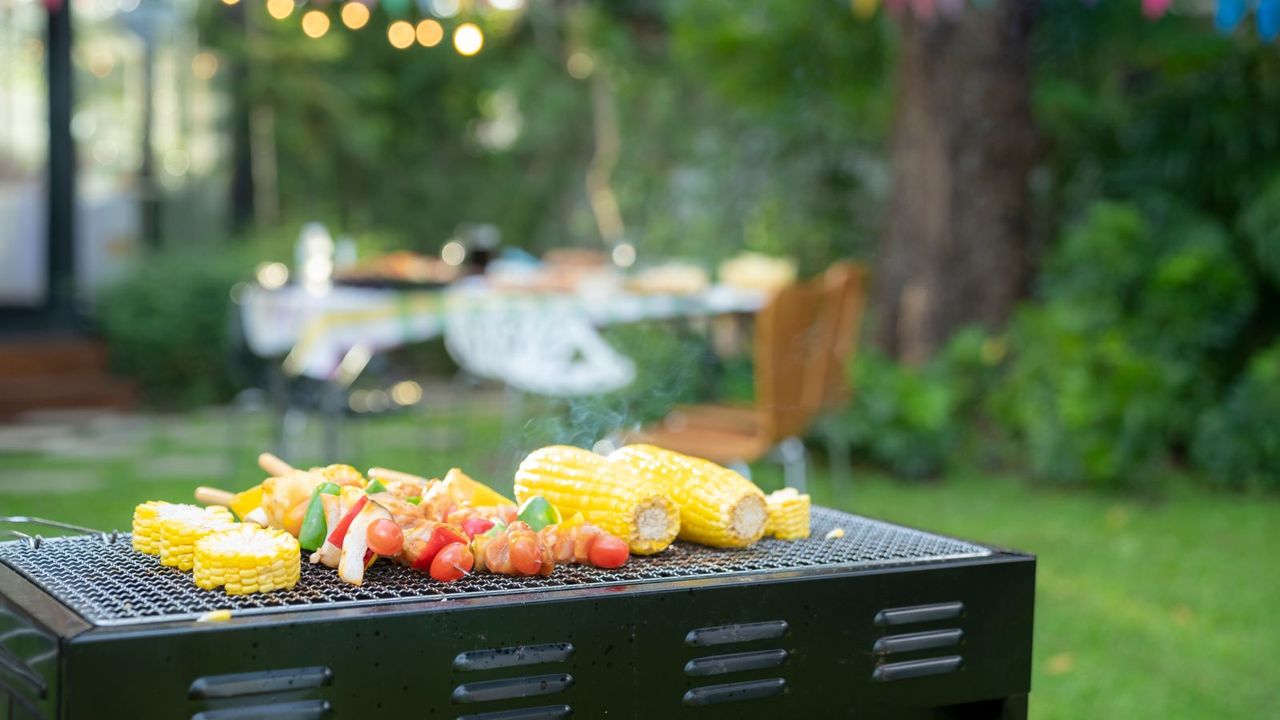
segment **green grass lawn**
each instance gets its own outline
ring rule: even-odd
[[[932,484],[906,484],[863,470],[852,484],[834,486],[819,470],[812,489],[817,502],[876,517],[1036,553],[1039,559],[1032,716],[1036,718],[1280,718],[1280,628],[1272,613],[1280,599],[1280,503],[1276,499],[1217,495],[1179,485],[1159,501],[1035,489],[1009,478],[964,472]],[[10,437],[0,448],[0,514],[34,514],[105,528],[127,528],[132,507],[144,499],[185,500],[198,483],[237,489],[260,480],[253,459],[269,438],[268,419],[257,415],[230,420],[218,412],[108,420],[65,429],[66,437]],[[455,463],[500,487],[510,485],[510,470],[521,449],[551,440],[530,429],[518,431],[503,445],[497,418],[441,415],[352,423],[345,432],[351,462],[362,468],[374,464],[439,475]],[[760,484],[776,488],[779,476],[772,466],[758,468]]]

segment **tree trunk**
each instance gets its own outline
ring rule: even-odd
[[[896,120],[891,145],[894,185],[887,236],[878,259],[876,299],[879,313],[877,340],[887,352],[907,363],[923,362],[942,346],[955,330],[974,323],[997,329],[1007,320],[1013,305],[1025,289],[1028,275],[1029,209],[1028,177],[1035,155],[1035,134],[1030,111],[1031,40],[1034,0],[1000,0],[992,8],[968,8],[959,18],[928,21],[902,17],[902,44],[898,63]]]

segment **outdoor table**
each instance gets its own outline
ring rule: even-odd
[[[553,315],[563,323],[575,318],[591,328],[648,320],[691,318],[757,312],[768,298],[763,292],[716,285],[700,293],[681,295],[639,294],[622,291],[583,293],[552,293],[499,289],[477,277],[443,288],[420,290],[362,288],[337,286],[316,294],[296,284],[270,290],[257,285],[246,288],[240,299],[243,329],[249,349],[260,357],[285,357],[285,368],[288,373],[323,380],[333,380],[346,356],[358,347],[369,353],[446,336],[450,329],[505,313],[527,318]]]

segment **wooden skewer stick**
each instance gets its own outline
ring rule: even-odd
[[[297,471],[294,467],[271,453],[264,452],[259,455],[258,459],[258,463],[261,469],[274,477],[278,477],[291,474]]]
[[[391,481],[399,481],[413,483],[425,483],[430,481],[426,478],[399,471],[383,468],[374,467],[368,471],[368,477]]]
[[[224,490],[216,488],[204,486],[196,487],[194,495],[197,501],[206,505],[229,507],[234,498],[234,493]]]

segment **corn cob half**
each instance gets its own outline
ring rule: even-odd
[[[764,493],[755,485],[738,473],[707,460],[692,457],[650,445],[630,445],[617,450],[608,457],[611,463],[626,468],[664,488],[680,508],[680,539],[714,547],[737,548],[749,546],[761,538],[768,517]]]
[[[810,534],[810,495],[799,493],[795,488],[785,488],[767,495],[768,518],[765,534],[781,540],[794,540],[807,538]]]
[[[637,554],[652,554],[662,551],[674,541],[680,528],[680,511],[665,491],[621,465],[616,465],[590,451],[568,446],[550,446],[534,451],[520,465],[515,477],[515,494],[520,503],[537,494],[547,498],[566,518],[580,512],[587,521],[626,541],[631,551]]]
[[[298,540],[282,530],[264,528],[251,524],[240,524],[232,528],[214,532],[196,541],[194,548],[193,579],[198,587],[209,591],[222,586],[229,595],[246,594],[292,588],[300,578],[300,552]]]
[[[161,564],[187,571],[192,569],[195,542],[206,535],[219,530],[228,529],[236,524],[228,508],[215,506],[204,508],[191,505],[172,505],[162,509],[158,519],[159,531],[159,552]]]
[[[148,501],[135,506],[132,522],[132,546],[134,550],[146,554],[159,555],[159,534],[158,519],[163,509],[172,504],[162,501]]]

